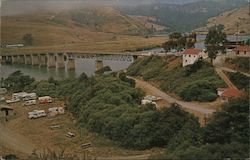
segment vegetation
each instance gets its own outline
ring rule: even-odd
[[[235,100],[223,106],[222,110],[215,113],[215,114],[210,122],[202,128],[196,129],[196,134],[193,134],[192,131],[186,130],[176,137],[175,136],[175,141],[173,141],[167,146],[167,150],[166,154],[161,155],[150,158],[153,159],[223,159],[227,158],[236,159],[243,159],[249,157],[249,108],[248,97],[246,96],[241,99]]]
[[[172,104],[171,107],[158,110],[154,107],[150,105],[143,107],[139,106],[140,101],[145,94],[141,91],[134,88],[133,81],[128,78],[125,73],[116,74],[93,77],[87,77],[84,73],[78,78],[69,79],[58,81],[51,78],[47,81],[34,82],[26,87],[26,90],[36,91],[40,90],[39,85],[43,86],[45,84],[52,83],[57,87],[50,89],[55,91],[58,97],[67,97],[69,104],[68,108],[78,119],[80,127],[88,128],[91,131],[96,132],[116,142],[121,146],[128,148],[143,149],[154,147],[166,147],[167,151],[165,154],[152,157],[152,159],[202,159],[211,158],[216,159],[231,158],[240,159],[249,157],[249,135],[248,96],[230,102],[224,105],[222,109],[214,114],[211,121],[203,127],[200,126],[197,118],[181,109],[177,104]],[[28,159],[78,159],[75,156],[62,153],[57,154],[50,150],[42,154],[33,154]],[[155,61],[159,60],[158,58],[148,57]],[[189,76],[191,76],[200,72],[201,69]]]
[[[183,50],[181,49],[188,48],[193,48],[195,43],[196,43],[196,35],[197,34],[193,33],[189,35],[182,35],[182,34],[178,32],[174,32],[169,35],[169,40],[162,45],[165,50],[168,51],[172,49]]]
[[[22,39],[25,45],[32,45],[33,43],[33,39],[32,34],[25,34]]]
[[[185,68],[179,66],[171,70],[167,70],[167,65],[169,64],[168,60],[160,57],[152,56],[141,59],[136,60],[128,69],[128,75],[132,76],[136,76],[143,77],[144,80],[153,82],[157,84],[163,91],[167,92],[171,92],[176,94],[186,101],[198,100],[199,101],[214,101],[217,97],[216,88],[221,87],[225,85],[223,81],[216,75],[212,66],[200,60],[194,64],[189,67]]]
[[[205,40],[205,43],[208,54],[208,56],[211,60],[211,63],[217,57],[218,53],[225,53],[226,46],[225,46],[227,42],[226,35],[223,31],[223,27],[219,26],[215,26],[215,27],[210,28]]]
[[[238,58],[230,59],[232,58],[227,58],[226,61],[226,63],[232,64],[234,65],[239,69],[243,71],[249,72],[250,70],[250,64],[249,66],[250,62],[250,58],[244,57],[236,57]]]
[[[56,81],[51,78],[47,81],[35,81],[30,85],[25,87],[25,91],[32,92],[36,92],[39,96],[44,94],[56,97],[66,98],[68,101],[68,109],[78,118],[80,127],[86,128],[93,132],[95,132],[116,142],[121,146],[128,148],[141,149],[145,149],[155,147],[163,147],[167,145],[175,135],[184,129],[183,127],[190,128],[188,127],[200,126],[197,118],[181,109],[178,105],[173,105],[169,108],[158,110],[153,106],[149,105],[142,107],[139,104],[144,95],[144,94],[141,90],[134,88],[135,82],[127,77],[125,73],[120,73],[118,74],[113,74],[86,78],[85,74],[83,74],[78,78]]]
[[[246,1],[242,0],[212,0],[210,1],[201,1],[192,3],[182,4],[167,4],[163,2],[157,1],[159,3],[154,3],[146,5],[125,6],[121,6],[119,9],[125,13],[129,15],[134,15],[151,16],[156,17],[157,20],[156,23],[167,27],[169,32],[173,32],[177,31],[182,32],[188,32],[192,30],[206,25],[208,18],[215,16],[222,12],[230,10],[246,4]]]
[[[236,88],[243,89],[246,91],[249,91],[250,83],[249,85],[250,79],[250,77],[247,76],[239,72],[235,73],[229,72],[230,73],[226,73],[228,74],[230,79],[233,83],[234,84],[238,87]]]
[[[23,75],[23,73],[21,71],[17,71],[13,73],[8,76],[8,78],[4,79],[2,79],[2,84],[1,82],[2,87],[6,87],[9,91],[16,92],[22,91],[25,87],[31,84],[35,81],[35,79],[30,77],[31,76]]]
[[[108,66],[106,66],[102,68],[96,71],[95,70],[95,74],[100,75],[102,75],[108,72],[112,71],[112,69]]]

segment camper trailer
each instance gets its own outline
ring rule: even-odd
[[[23,95],[22,99],[25,101],[31,100],[35,100],[37,97],[36,93],[28,93],[24,95]]]
[[[52,107],[54,108],[49,108],[48,111],[50,113],[47,113],[51,116],[55,116],[59,114],[64,114],[64,108],[62,107]]]
[[[20,101],[23,97],[24,96],[28,94],[25,92],[20,92],[18,93],[13,93],[12,96],[13,101],[14,100],[19,99]]]
[[[45,96],[43,97],[39,97],[38,99],[40,104],[52,103],[50,102],[52,102],[52,98],[49,96]]]
[[[46,117],[47,114],[46,114],[45,110],[35,110],[33,111],[28,113],[28,118],[31,119],[36,119],[42,117]]]
[[[36,105],[36,100],[28,100],[30,101],[25,101],[24,104],[25,106]]]

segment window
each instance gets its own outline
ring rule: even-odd
[[[191,55],[188,56],[191,57]]]
[[[245,56],[246,55],[246,51],[244,51]]]
[[[187,63],[187,60],[186,61]]]

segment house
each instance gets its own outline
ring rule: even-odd
[[[221,88],[218,88],[217,91],[218,91],[218,95],[221,97],[224,102],[227,102],[231,99],[238,98],[242,96],[243,94],[244,93],[239,90],[235,88],[223,88],[225,89]]]
[[[206,53],[201,49],[195,48],[192,48],[184,50],[182,54],[184,55],[182,55],[183,57],[183,67],[194,64],[199,58],[205,58],[203,59],[207,58]]]
[[[234,49],[233,50],[236,56],[243,57],[250,57],[250,46],[246,45],[240,45],[238,46]]]

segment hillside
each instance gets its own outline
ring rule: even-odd
[[[2,16],[1,27],[1,44],[11,44],[22,43],[22,38],[24,34],[28,33],[32,34],[34,41],[32,47],[25,48],[27,49],[49,50],[53,48],[62,49],[63,50],[72,48],[81,50],[86,47],[91,51],[101,50],[107,48],[111,49],[113,43],[113,50],[123,50],[125,46],[128,48],[132,47],[133,48],[141,47],[149,45],[161,44],[162,40],[154,38],[150,39],[143,38],[146,33],[147,35],[147,29],[138,21],[130,17],[120,13],[120,12],[110,7],[92,7],[90,8],[85,8],[72,10],[41,12],[37,13],[7,16]],[[40,49],[33,47],[41,47]]]
[[[215,16],[221,13],[241,6],[247,3],[245,0],[205,0],[203,1],[197,1],[192,3],[182,4],[176,4],[156,3],[148,4],[133,6],[129,6],[119,7],[119,11],[120,10],[125,13],[130,15],[145,16],[154,16],[157,20],[157,24],[162,25],[167,27],[169,32],[176,31],[183,32],[187,32],[199,27],[206,25],[207,19],[211,17]]]
[[[220,15],[209,19],[208,22],[207,27],[210,27],[214,25],[215,24],[223,24],[225,28],[225,31],[232,34],[237,32],[237,22],[239,25],[239,32],[244,32],[249,34],[250,32],[250,21],[249,10],[249,6],[247,5],[244,6],[221,14]]]

